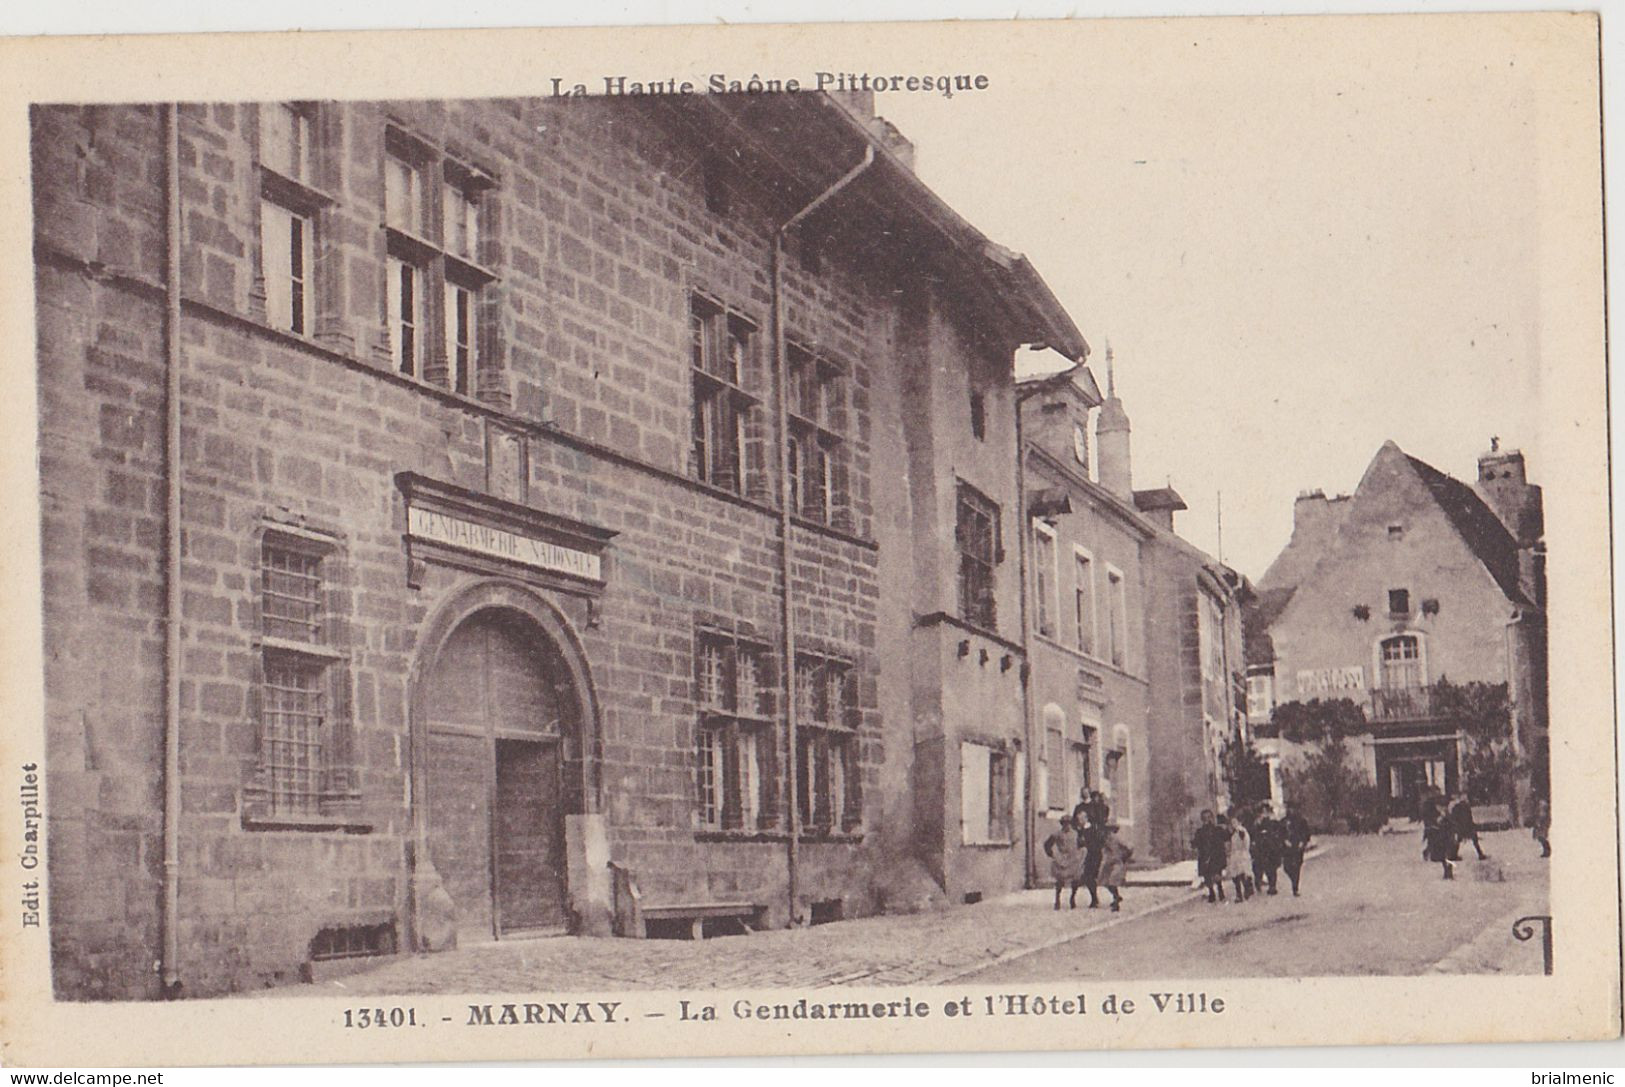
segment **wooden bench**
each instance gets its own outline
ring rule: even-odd
[[[704,901],[666,904],[646,904],[631,870],[612,862],[615,931],[617,935],[634,938],[648,938],[651,922],[663,929],[673,922],[685,925],[690,940],[704,939],[706,922],[731,922],[739,934],[748,934],[760,927],[764,907],[753,903]]]
[[[687,923],[691,940],[704,939],[704,925],[707,920],[730,920],[736,924],[739,934],[750,934],[759,925],[762,908],[751,903],[694,902],[652,906],[643,906],[641,910],[646,935],[650,922],[679,921]]]

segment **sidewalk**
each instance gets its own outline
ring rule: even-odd
[[[438,954],[400,957],[374,970],[313,985],[292,986],[261,995],[307,996],[320,993],[372,994],[800,987],[938,983],[994,963],[1032,954],[1091,932],[1168,909],[1192,897],[1188,887],[1129,887],[1120,914],[1105,909],[1052,910],[1053,890],[1022,891],[980,904],[918,914],[863,918],[804,929],[690,941],[571,937],[489,943]]]

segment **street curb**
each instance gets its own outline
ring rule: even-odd
[[[959,967],[922,979],[921,984],[934,986],[948,983],[977,972],[1043,952],[1122,924],[1154,915],[1201,897],[1201,888],[1193,888],[1191,893],[1136,913],[1118,916],[1079,932],[1068,934],[1031,947],[1004,953],[989,960],[971,966]],[[1305,860],[1331,852],[1336,844],[1317,844],[1305,853]]]

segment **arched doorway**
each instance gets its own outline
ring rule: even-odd
[[[445,639],[425,673],[419,694],[422,730],[425,838],[429,859],[454,907],[459,943],[564,927],[568,922],[564,815],[581,811],[581,698],[560,646],[527,612],[495,602],[464,615]]]

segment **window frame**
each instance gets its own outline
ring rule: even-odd
[[[1032,518],[1032,524],[1035,611],[1034,624],[1036,633],[1055,640],[1059,635],[1059,540],[1057,530],[1040,519]],[[1048,561],[1044,561],[1042,550],[1047,547]]]
[[[481,261],[489,246],[495,177],[447,149],[392,122],[386,122],[381,170],[381,210],[386,252],[384,305],[385,341],[393,370],[402,376],[464,396],[477,396],[481,390],[480,374],[494,354],[495,326],[483,311],[491,287],[500,277]],[[397,167],[408,179],[404,196],[409,214],[402,214],[400,202],[392,198]],[[406,283],[411,282],[411,314],[404,298]],[[451,221],[455,202],[461,226],[455,230]]]
[[[804,836],[814,837],[856,833],[862,825],[861,750],[859,738],[861,711],[858,705],[857,674],[852,660],[813,652],[796,653],[796,771],[795,794],[799,827]]]
[[[255,211],[257,300],[264,303],[264,322],[281,332],[312,340],[320,311],[316,270],[323,216],[337,202],[314,184],[323,162],[316,136],[322,119],[317,105],[303,102],[275,101],[256,104],[254,162],[259,186]],[[292,117],[290,153],[295,161],[285,162],[269,140],[267,119],[280,113]],[[272,219],[288,223],[288,238],[278,237]]]
[[[1129,618],[1126,575],[1121,569],[1108,562],[1106,566],[1107,624],[1107,653],[1105,659],[1114,667],[1126,672],[1130,670],[1131,662],[1128,650],[1129,636],[1128,632]]]
[[[1078,651],[1092,658],[1096,656],[1099,644],[1099,620],[1098,597],[1095,581],[1096,562],[1094,554],[1088,548],[1075,544],[1073,550],[1073,610],[1076,627],[1076,647]],[[1087,633],[1084,624],[1085,610],[1088,618]],[[1080,569],[1086,577],[1079,578]],[[1086,602],[1086,610],[1079,606]]]
[[[280,524],[267,526],[257,533],[259,557],[255,592],[256,656],[254,695],[255,757],[244,778],[242,820],[249,829],[320,829],[369,830],[370,825],[362,821],[358,770],[353,761],[349,660],[343,627],[336,608],[342,576],[339,539]],[[282,698],[291,691],[308,694],[319,707],[315,741],[290,734],[278,716],[309,711],[287,710]],[[310,598],[273,591],[272,574],[290,575],[317,581]],[[270,604],[273,597],[298,600],[310,607],[310,619],[281,614]],[[272,562],[278,554],[314,561],[316,573],[293,572]],[[316,747],[302,762],[288,763],[287,747]],[[288,675],[309,680],[304,688],[274,681]],[[307,633],[289,628],[307,623]]]
[[[817,524],[832,525],[842,518],[847,503],[841,485],[845,454],[845,424],[847,409],[844,367],[802,344],[790,340],[786,345],[786,402],[789,503],[792,514]],[[816,489],[809,486],[815,474],[818,478]],[[816,473],[809,471],[811,465],[817,465]]]
[[[755,475],[749,465],[747,431],[751,416],[762,400],[746,387],[747,372],[758,370],[760,325],[702,292],[690,292],[689,315],[690,330],[689,359],[691,402],[691,425],[689,459],[689,476],[707,485],[740,496],[749,495]]]
[[[1003,558],[1000,543],[1001,511],[998,504],[962,479],[957,485],[954,545],[957,557],[958,613],[961,620],[973,627],[990,632],[997,631],[997,569]],[[970,551],[966,512],[987,522],[985,555]]]
[[[777,684],[772,681],[773,655],[765,642],[703,627],[696,632],[694,645],[695,777],[694,821],[697,832],[746,836],[774,829],[779,824],[775,761],[775,712]],[[742,677],[753,675],[748,685]]]

